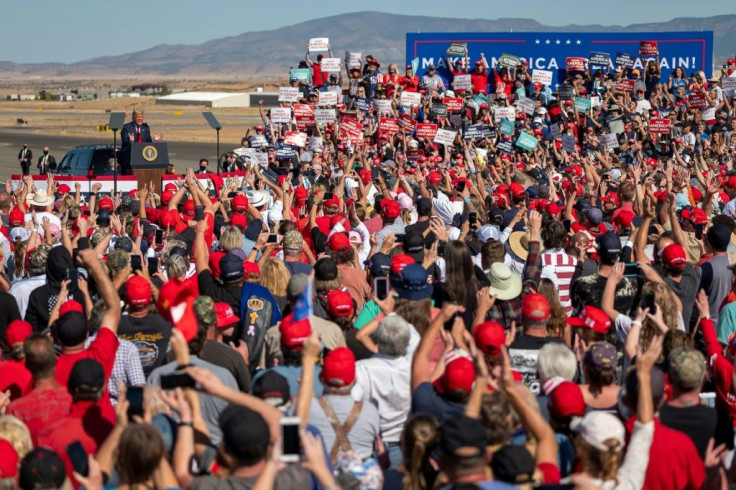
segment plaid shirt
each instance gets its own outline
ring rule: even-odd
[[[522,315],[522,296],[535,292],[541,276],[542,266],[540,251],[540,242],[534,241],[529,243],[529,251],[522,276],[522,292],[520,296],[512,300],[502,301],[496,301],[493,306],[488,312],[486,316],[486,321],[495,321],[508,328],[511,326],[511,322],[515,321],[517,325],[521,325]]]
[[[127,387],[137,386],[146,384],[146,379],[144,375],[140,359],[139,353],[135,345],[130,341],[119,339],[119,344],[116,353],[112,372],[108,382],[108,391],[112,404],[116,405],[119,394],[118,385],[118,381],[122,382]],[[87,338],[85,345],[86,349],[96,337],[96,335]]]

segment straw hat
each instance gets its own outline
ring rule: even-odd
[[[40,189],[34,194],[28,195],[26,199],[27,203],[33,206],[48,206],[54,202],[54,196],[48,196],[46,189]]]
[[[495,295],[498,300],[510,300],[519,296],[522,289],[522,282],[520,277],[512,272],[508,266],[500,262],[493,264],[486,274],[490,281],[491,285],[489,292],[493,297]]]
[[[510,246],[513,253],[523,260],[526,260],[528,256],[530,239],[529,232],[523,231],[517,231],[511,233],[508,240]],[[540,243],[540,252],[543,248]]]

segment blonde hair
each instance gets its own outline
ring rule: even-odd
[[[289,271],[280,259],[272,258],[268,258],[264,264],[259,278],[257,282],[268,289],[274,296],[286,296],[287,288],[290,276]]]
[[[608,448],[605,452],[591,446],[580,437],[577,443],[577,455],[583,463],[583,472],[592,477],[600,479],[604,481],[613,481],[617,483],[617,473],[622,461],[622,449],[618,440],[612,438],[604,441],[604,445]]]
[[[647,294],[654,294],[654,304],[662,311],[663,319],[669,330],[676,330],[678,323],[678,312],[673,292],[663,283],[646,282],[642,289],[642,295]],[[641,330],[639,343],[643,349],[647,349],[653,338],[662,334],[658,326],[648,319],[644,320]]]
[[[0,439],[4,439],[8,441],[15,450],[21,460],[33,447],[30,431],[27,426],[19,419],[11,415],[2,415],[0,418]]]
[[[402,467],[402,488],[408,490],[423,490],[427,488],[425,474],[430,468],[430,460],[431,454],[437,444],[439,437],[439,425],[432,415],[419,413],[413,416],[408,420],[404,429],[403,442],[404,463]]]
[[[219,244],[220,248],[224,251],[227,252],[231,250],[236,249],[242,248],[243,244],[243,235],[237,227],[233,226],[229,226],[222,232]]]
[[[538,292],[546,297],[550,306],[550,315],[546,327],[547,335],[551,337],[564,338],[565,334],[566,320],[567,316],[564,309],[561,305],[556,287],[552,281],[544,277],[539,283]]]

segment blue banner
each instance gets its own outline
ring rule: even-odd
[[[624,33],[523,32],[509,33],[496,32],[480,33],[406,33],[406,57],[407,63],[416,58],[420,60],[416,73],[420,77],[425,74],[430,63],[435,65],[440,76],[448,83],[451,77],[447,60],[447,50],[451,43],[467,43],[471,70],[483,52],[491,70],[495,70],[497,61],[503,54],[517,56],[529,63],[529,71],[544,70],[553,71],[552,89],[565,79],[566,57],[579,57],[588,59],[591,53],[599,54],[606,53],[610,55],[609,70],[615,70],[615,57],[622,53],[630,54],[634,61],[633,69],[642,70],[642,65],[655,56],[639,56],[639,42],[644,41],[656,41],[660,55],[660,64],[663,83],[676,67],[682,67],[687,75],[699,71],[704,71],[708,79],[712,74],[713,52],[713,31],[695,32],[646,32]],[[461,58],[451,57],[452,63]]]

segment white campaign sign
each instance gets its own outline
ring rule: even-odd
[[[335,109],[315,109],[314,114],[315,119],[316,123],[321,124],[327,124],[335,122],[336,118],[336,114]]]
[[[530,115],[534,114],[535,108],[535,101],[531,98],[521,96],[518,100],[518,105],[519,109],[523,110],[525,113]]]
[[[607,134],[605,135],[601,135],[599,138],[602,144],[608,149],[614,149],[619,147],[617,136],[614,134]]]
[[[550,86],[552,82],[553,76],[553,72],[546,70],[540,70],[534,69],[532,75],[532,83],[540,83],[546,86]]]
[[[401,94],[400,98],[400,102],[401,106],[408,107],[413,106],[417,106],[421,105],[421,94],[417,92],[408,92],[406,91]]]
[[[328,51],[329,42],[329,38],[311,38],[309,41],[309,46],[308,48],[310,52],[323,52]]]
[[[513,107],[499,107],[494,109],[494,121],[497,122],[502,119],[506,119],[510,121],[515,122],[516,119],[515,110]]]
[[[323,146],[323,139],[320,137],[308,137],[307,143],[308,149],[313,151],[315,150],[319,151],[322,150]]]
[[[299,98],[299,91],[298,87],[279,87],[279,95],[278,102],[298,102]]]
[[[271,108],[271,118],[274,123],[289,123],[291,120],[291,108]]]
[[[375,110],[379,113],[391,113],[391,100],[381,99],[373,99],[373,103]]]
[[[321,71],[329,73],[339,73],[341,69],[341,62],[340,58],[323,58],[321,61]]]
[[[464,75],[458,75],[454,77],[452,84],[455,90],[471,90],[472,88],[471,75],[468,74]]]
[[[318,105],[320,106],[337,105],[337,92],[332,91],[319,92],[319,98]]]
[[[349,68],[356,67],[360,68],[362,61],[362,53],[358,52],[351,52],[345,51],[345,61]]]
[[[438,144],[451,145],[453,144],[457,131],[453,131],[444,129],[438,129],[433,141]]]

